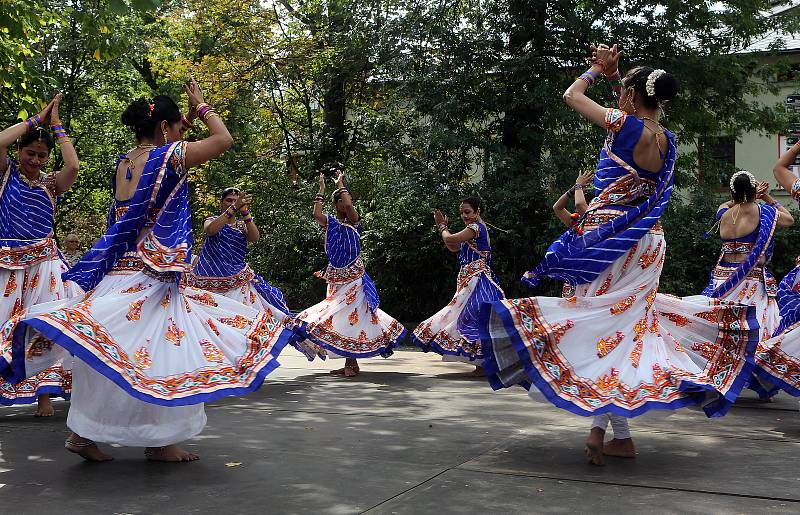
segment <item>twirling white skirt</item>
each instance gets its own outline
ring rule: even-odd
[[[82,290],[73,283],[62,283],[61,274],[67,270],[66,264],[57,256],[24,269],[0,269],[0,288],[2,292],[0,299],[0,325],[35,305],[56,300],[76,297],[83,294]],[[68,398],[72,390],[71,355],[59,347],[58,352],[48,352],[53,344],[44,338],[30,340],[25,352],[27,375],[22,381],[15,384],[0,378],[0,404],[6,405],[34,403],[40,394],[50,394]]]
[[[486,373],[494,389],[520,384],[528,388],[532,398],[543,397],[557,406],[583,416],[610,413],[631,417],[656,409],[673,410],[684,406],[702,405],[709,416],[720,416],[726,412],[749,378],[758,337],[754,309],[736,305],[702,306],[657,293],[666,247],[663,235],[656,229],[647,234],[628,252],[624,254],[592,283],[579,286],[575,296],[568,298],[540,297],[504,300],[485,305],[481,317],[486,324],[483,335]]]
[[[164,446],[197,435],[205,425],[204,402],[228,395],[241,395],[258,389],[266,376],[278,366],[276,357],[290,339],[291,318],[249,308],[224,296],[188,287],[138,271],[118,268],[106,276],[97,287],[83,298],[38,305],[30,309],[16,328],[10,323],[3,327],[4,358],[18,372],[19,364],[7,358],[11,348],[21,340],[29,340],[39,332],[75,354],[82,363],[74,367],[73,398],[67,425],[81,436],[97,441],[133,446]]]

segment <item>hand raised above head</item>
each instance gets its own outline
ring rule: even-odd
[[[769,183],[765,181],[761,181],[757,183],[756,192],[756,199],[760,199],[765,196],[768,192],[769,188]]]
[[[579,174],[575,181],[575,184],[579,184],[584,185],[588,184],[592,179],[594,175],[594,170],[589,170]]]
[[[324,193],[326,188],[325,181],[325,176],[324,172],[320,172],[319,175],[319,193],[322,194]]]
[[[193,77],[188,83],[184,85],[184,90],[186,93],[188,98],[190,109],[192,109],[198,105],[204,102],[204,96],[202,91],[199,85]]]

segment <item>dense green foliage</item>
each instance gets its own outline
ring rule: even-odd
[[[682,95],[668,106],[665,123],[690,150],[698,136],[748,131],[777,132],[789,122],[779,106],[759,105],[748,99],[777,86],[775,79],[782,63],[767,65],[761,56],[736,52],[771,29],[797,30],[797,16],[766,17],[769,0],[726,1],[724,9],[703,0],[614,2],[491,0],[443,3],[430,1],[292,0],[225,2],[218,0],[82,0],[27,2],[12,0],[0,4],[0,56],[7,65],[0,69],[0,118],[8,125],[57,90],[65,92],[65,120],[83,163],[79,181],[64,198],[59,214],[59,230],[78,230],[87,243],[100,234],[110,193],[108,183],[117,155],[133,143],[118,121],[126,102],[137,96],[167,93],[179,96],[181,84],[194,74],[235,135],[235,147],[219,159],[192,172],[196,228],[216,209],[216,192],[229,184],[246,188],[258,197],[253,212],[265,236],[251,249],[250,264],[283,289],[294,309],[319,300],[324,285],[311,274],[325,264],[321,233],[309,216],[318,170],[342,162],[365,224],[365,257],[387,311],[410,324],[436,311],[451,296],[458,264],[433,232],[431,212],[435,206],[446,210],[456,228],[458,198],[479,193],[489,205],[485,218],[505,231],[494,232],[495,269],[510,295],[529,294],[516,279],[536,262],[561,230],[549,207],[579,171],[592,166],[604,134],[569,110],[559,97],[584,64],[587,46],[594,41],[619,42],[626,51],[625,67],[643,63],[673,71],[682,81]],[[670,247],[661,289],[682,295],[700,292],[718,253],[718,239],[700,240],[720,199],[699,177],[718,177],[712,161],[699,164],[691,151],[681,159],[678,183],[684,194],[675,196],[664,222]],[[797,251],[795,229],[780,234],[773,271],[779,276],[788,270]],[[611,106],[610,90],[601,84],[590,93]],[[559,284],[543,285],[541,293],[557,293]]]

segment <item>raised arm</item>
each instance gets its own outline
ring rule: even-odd
[[[245,225],[245,232],[246,240],[250,243],[254,243],[258,241],[260,237],[260,232],[250,213],[250,207],[252,203],[252,195],[242,192],[237,201],[237,205],[241,201],[241,206],[237,208]]]
[[[592,49],[597,57],[591,67],[572,83],[563,95],[564,101],[574,110],[593,123],[601,127],[606,128],[606,116],[608,109],[600,105],[585,94],[588,89],[603,73],[605,68],[612,67],[616,71],[621,53],[615,45],[610,48],[603,46]]]
[[[313,206],[312,214],[316,222],[321,226],[326,227],[328,222],[326,216],[323,211],[323,204],[325,200],[325,177],[322,171],[319,176],[319,189],[317,194],[316,194]]]
[[[360,221],[360,217],[352,203],[352,198],[349,192],[344,185],[344,171],[338,170],[335,180],[337,189],[341,190],[341,197],[342,207],[345,211],[347,220],[350,224],[355,224]]]
[[[448,218],[438,209],[434,209],[434,220],[437,230],[442,237],[445,247],[452,252],[460,252],[460,243],[448,242],[445,237],[445,233],[449,235],[448,224],[449,223]],[[469,230],[472,235],[475,231]]]
[[[230,148],[233,143],[233,138],[219,116],[209,105],[205,103],[202,91],[196,81],[192,79],[184,88],[190,102],[190,111],[195,109],[201,121],[206,124],[210,134],[206,139],[188,143],[186,149],[185,164],[187,168],[197,166],[217,157]]]
[[[570,226],[572,223],[571,213],[567,208],[568,203],[574,194],[574,188],[569,188],[571,189],[560,196],[553,206],[553,211],[560,221],[566,226]]]
[[[586,212],[588,205],[585,195],[584,190],[591,182],[595,172],[591,170],[580,174],[576,179],[576,182],[574,187],[575,207],[577,213],[582,216]]]
[[[759,182],[756,195],[758,199],[762,200],[765,204],[770,205],[775,207],[779,214],[776,224],[780,227],[788,227],[794,224],[794,219],[790,212],[779,202],[769,195],[769,184],[766,182]]]
[[[788,192],[794,196],[795,192],[792,191],[793,185],[799,179],[789,168],[794,162],[800,152],[800,141],[797,142],[780,157],[773,167],[773,173],[778,183]]]
[[[62,98],[62,94],[60,93],[53,99],[50,117],[51,124],[61,151],[63,162],[63,166],[61,170],[56,173],[56,192],[59,194],[66,192],[73,184],[77,177],[79,166],[79,159],[72,143],[61,123],[59,112],[60,102]]]
[[[34,128],[45,124],[50,114],[55,98],[39,113],[23,122],[18,123],[7,128],[0,133],[0,175],[3,174],[8,166],[8,147],[16,142],[22,136]]]

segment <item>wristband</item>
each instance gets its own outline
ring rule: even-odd
[[[229,218],[234,218],[236,210],[232,207],[229,207],[224,213],[225,216]]]
[[[27,125],[29,130],[35,129],[37,127],[41,125],[41,119],[38,114],[37,114],[32,117],[28,118],[24,123]]]
[[[583,190],[585,186],[584,184],[578,184],[576,183],[573,187],[573,191],[576,190]]]
[[[250,213],[249,214],[249,209],[244,209],[239,211],[239,215],[242,217],[247,217]]]
[[[67,134],[65,130],[61,124],[57,124],[52,126],[52,129],[55,135],[58,139],[67,138]]]
[[[590,69],[579,76],[576,80],[582,80],[586,82],[588,86],[591,86],[597,78],[598,74]]]
[[[244,219],[243,218],[243,222],[246,224],[249,223],[253,221],[253,217],[251,216],[249,216]]]

